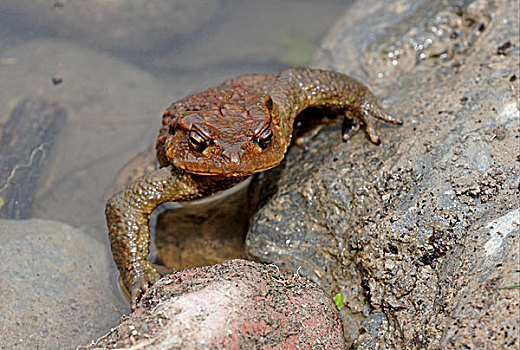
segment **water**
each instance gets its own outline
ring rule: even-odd
[[[88,1],[0,0],[0,132],[6,134],[5,125],[9,118],[19,118],[12,115],[13,108],[24,99],[42,99],[66,111],[66,120],[51,130],[55,142],[46,152],[34,182],[29,182],[25,177],[18,180],[17,185],[32,193],[13,204],[24,216],[59,221],[76,227],[108,248],[104,210],[110,187],[119,170],[136,154],[154,144],[164,110],[176,99],[234,76],[247,73],[276,73],[288,66],[309,64],[320,40],[347,8],[351,0],[306,1],[302,0],[228,1],[201,0],[181,1]],[[189,237],[168,252],[179,257],[160,258],[161,262],[177,267],[192,266],[240,255],[243,237],[238,240],[224,237],[210,225],[213,229],[206,238]],[[78,344],[101,334],[107,329],[100,323],[95,327],[86,329],[82,323],[71,322],[71,330],[61,325],[57,342]],[[1,192],[13,168],[27,163],[22,148],[18,154],[3,154],[0,149],[0,208],[10,199]],[[46,312],[47,317],[28,324],[36,344],[47,344],[43,325],[53,324],[53,312]],[[77,315],[71,306],[70,319],[97,324],[89,319],[90,315]],[[42,286],[35,286],[27,291],[26,305],[30,306],[31,295],[51,281],[42,281]],[[32,137],[27,128],[13,131],[20,141]],[[114,305],[115,315],[103,316],[110,325],[116,322],[120,311]],[[28,320],[32,313],[29,309],[16,311]],[[115,270],[105,272],[115,283]],[[49,140],[40,141],[34,139],[36,148]],[[8,339],[11,334],[8,327],[3,336]],[[165,226],[164,219],[159,218],[159,226]],[[204,209],[214,216],[214,209]],[[2,262],[4,267],[10,265],[8,260]],[[78,336],[77,329],[85,333]]]
[[[77,227],[82,227],[98,239],[105,240],[103,209],[107,194],[106,190],[122,165],[138,152],[153,144],[162,112],[175,99],[217,83],[229,77],[252,72],[275,74],[286,66],[308,64],[319,41],[347,7],[350,1],[296,1],[192,1],[180,1],[173,16],[148,7],[116,6],[119,2],[103,5],[80,5],[71,1],[25,1],[3,0],[0,6],[0,107],[0,129],[6,121],[12,108],[23,98],[37,96],[56,102],[68,112],[67,123],[62,126],[52,151],[43,164],[43,172],[39,178],[31,216],[63,221]],[[154,24],[169,19],[174,23],[169,26]]]

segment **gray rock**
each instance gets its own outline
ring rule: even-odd
[[[237,74],[252,73],[247,70],[259,66],[265,70],[260,73],[276,74],[276,69],[286,65],[301,65],[304,61],[307,65],[312,59],[318,42],[329,30],[332,18],[338,18],[351,1],[337,0],[329,0],[324,2],[304,1],[275,1],[270,3],[249,1],[235,1],[229,18],[223,19],[216,25],[192,41],[185,43],[182,50],[172,44],[167,55],[152,55],[147,62],[160,70],[174,70],[178,72],[192,71],[197,75],[204,74],[209,84],[212,80],[216,84]],[[213,70],[219,73],[219,78],[207,75]],[[263,28],[260,34],[256,28]],[[270,24],[266,25],[266,18]]]
[[[376,337],[378,332],[382,329],[384,324],[387,323],[386,315],[383,313],[375,313],[366,318],[361,324],[365,331],[369,332],[372,336]]]
[[[360,340],[356,344],[356,348],[361,349],[375,349],[384,348],[384,346],[380,340],[381,336],[380,332],[384,332],[388,327],[388,319],[384,313],[376,313],[367,317],[361,324],[360,332],[362,335]],[[363,336],[363,332],[368,333],[367,336]]]
[[[121,315],[128,307],[118,294],[114,276],[106,273],[112,264],[107,246],[91,238],[70,226],[57,222],[34,219],[25,221],[7,220],[0,220],[0,277],[0,293],[4,301],[0,304],[0,326],[2,333],[0,349],[55,349],[72,348],[77,344],[99,336],[104,331],[115,324]]]
[[[354,329],[346,329],[346,335],[360,335],[350,341],[357,348],[369,348],[376,343],[385,344],[385,348],[507,348],[519,343],[515,311],[519,306],[516,291],[498,288],[518,284],[519,182],[520,164],[518,160],[518,59],[518,5],[511,1],[418,1],[389,2],[373,0],[356,4],[335,27],[324,43],[316,66],[353,73],[368,83],[390,112],[406,121],[402,127],[379,125],[382,146],[373,146],[361,132],[348,143],[340,143],[340,128],[330,127],[316,137],[308,153],[292,147],[275,183],[267,183],[276,190],[270,199],[261,201],[247,240],[248,252],[259,259],[303,272],[334,294],[340,292],[345,295],[343,319],[362,319],[371,314],[384,313],[389,321],[371,342],[373,335]],[[359,323],[349,322],[350,327],[359,327]]]

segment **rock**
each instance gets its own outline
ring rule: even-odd
[[[135,349],[277,349],[283,348],[328,349],[345,349],[342,327],[337,308],[331,298],[314,283],[307,279],[277,268],[243,260],[232,260],[219,265],[185,270],[162,278],[144,295],[137,308],[130,316],[123,318],[119,326],[86,348],[116,348],[131,347]]]
[[[18,20],[29,23],[34,30],[54,33],[61,37],[94,45],[104,49],[121,51],[138,50],[145,50],[156,47],[167,46],[172,40],[189,34],[207,25],[215,16],[221,12],[226,1],[194,0],[170,0],[156,1],[134,0],[128,1],[122,0],[104,1],[100,0],[78,1],[12,0],[4,0],[0,6],[0,10],[16,14]]]
[[[379,125],[382,146],[371,145],[361,131],[348,143],[340,143],[340,127],[328,127],[316,137],[308,153],[293,147],[278,173],[264,176],[277,182],[260,184],[275,194],[270,198],[261,200],[246,242],[250,254],[263,261],[277,264],[294,271],[301,266],[302,273],[318,282],[333,295],[339,292],[345,296],[342,317],[352,329],[346,329],[350,344],[362,350],[381,343],[390,349],[413,348],[510,348],[518,345],[518,291],[500,288],[518,284],[519,205],[518,108],[518,7],[513,1],[429,1],[389,3],[384,1],[371,0],[353,5],[323,44],[316,65],[353,74],[367,82],[390,112],[406,121],[402,127]],[[384,315],[387,321],[382,323],[375,336],[359,328],[366,318],[378,314]]]
[[[115,324],[120,316],[128,307],[116,291],[114,276],[106,273],[112,263],[108,247],[70,226],[57,222],[35,219],[30,220],[0,220],[0,274],[1,278],[0,291],[4,302],[0,303],[0,323],[2,330],[1,347],[7,349],[44,349],[71,348],[78,344],[99,336],[101,332]]]
[[[3,128],[3,132],[0,137],[0,218],[9,219],[26,219],[31,217],[32,206],[40,170],[44,165],[49,155],[56,137],[66,121],[66,111],[55,103],[39,98],[29,98],[18,103],[11,113]]]
[[[192,267],[218,264],[230,259],[247,258],[244,245],[245,237],[247,233],[251,210],[248,199],[248,186],[251,181],[247,180],[240,184],[220,193],[202,199],[163,205],[163,209],[175,205],[175,210],[165,210],[159,214],[156,221],[155,242],[156,247],[155,262],[169,268],[169,272],[173,270],[177,271]]]

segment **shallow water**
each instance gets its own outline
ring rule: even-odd
[[[75,268],[90,273],[91,265],[104,266],[100,261],[110,260],[104,209],[111,185],[120,169],[136,154],[154,144],[163,111],[176,99],[234,76],[247,73],[276,73],[288,66],[309,64],[320,40],[350,4],[351,0],[306,1],[294,0],[239,1],[235,0],[132,1],[90,2],[30,0],[1,0],[0,5],[0,91],[0,215],[0,219],[40,218],[62,222],[77,228],[88,237],[94,256]],[[0,346],[14,347],[69,348],[103,334],[127,308],[117,292],[117,273],[113,264],[102,267],[95,287],[86,277],[68,275],[60,265],[86,257],[82,249],[69,251],[70,243],[49,253],[45,238],[29,248],[31,255],[18,260],[38,261],[52,255],[68,255],[62,262],[27,272],[17,263],[10,265],[9,258],[2,261],[6,276],[0,275],[0,281],[18,276],[17,283],[9,283],[8,303],[0,320],[5,327]],[[214,263],[234,257],[244,257],[243,244],[249,214],[244,191],[242,197],[216,200],[196,211],[192,205],[180,211],[170,211],[152,220],[159,228],[157,233],[181,232],[177,238],[167,237],[157,243],[157,260],[167,266],[179,268]],[[28,116],[15,111],[26,98],[30,107],[49,105],[42,118],[54,117],[59,110],[66,114],[65,119],[59,119],[42,135],[45,118],[31,124],[31,129],[18,123]],[[57,276],[70,280],[82,280],[71,288],[55,287],[59,293],[51,296],[47,292]],[[40,232],[40,222],[19,221],[22,232]],[[6,146],[7,134],[16,144],[10,148]],[[26,168],[33,177],[17,175]],[[42,276],[34,284],[28,274]],[[25,328],[31,329],[31,337],[24,339]],[[226,207],[226,214],[217,213],[220,207]],[[231,211],[237,206],[240,219]],[[10,119],[16,127],[5,127]],[[34,307],[41,311],[39,318],[34,312]],[[177,225],[168,225],[169,220],[176,220]],[[9,216],[1,209],[11,208]],[[224,229],[227,220],[232,229]],[[215,223],[205,222],[209,216]]]
[[[156,24],[164,20],[162,12],[144,6],[138,7],[109,5],[78,6],[75,2],[11,1],[0,3],[0,82],[1,130],[14,106],[22,99],[37,96],[57,103],[67,111],[67,122],[61,126],[56,141],[42,163],[42,170],[34,189],[34,202],[29,216],[62,221],[84,230],[98,239],[106,242],[103,212],[107,188],[122,165],[136,153],[153,144],[163,110],[175,99],[233,76],[248,73],[275,73],[288,66],[308,64],[319,41],[351,1],[262,1],[180,2],[171,16],[171,28]],[[124,21],[135,20],[135,26],[125,27]],[[148,34],[140,38],[134,27]]]
[[[0,252],[16,261],[39,261],[50,256],[57,256],[51,265],[24,270],[22,264],[4,258],[1,279],[12,283],[0,285],[11,302],[5,304],[0,322],[4,331],[0,346],[16,347],[66,348],[103,334],[128,308],[118,295],[115,265],[100,263],[110,258],[104,210],[110,187],[120,169],[136,154],[154,144],[164,110],[176,99],[234,76],[247,73],[276,73],[288,66],[309,64],[320,40],[350,4],[351,0],[306,1],[294,0],[239,1],[235,0],[131,1],[89,1],[1,0],[0,8],[0,219],[16,219],[21,232],[44,232],[42,221],[21,221],[22,218],[39,218],[62,222],[78,229],[85,242],[78,245],[61,242],[50,251],[45,249],[54,242],[51,234],[28,244],[14,236],[1,243]],[[243,242],[249,215],[246,192],[242,191],[242,197],[216,200],[197,210],[192,206],[162,215],[152,221],[159,227],[158,233],[178,232],[180,236],[165,238],[157,244],[157,260],[167,266],[179,268],[215,263],[234,257],[244,257]],[[11,238],[27,245],[29,255],[5,250]],[[31,115],[42,115],[28,126],[20,123],[30,115],[16,106],[34,110]],[[89,280],[94,265],[101,266],[96,285]],[[57,286],[55,277],[78,282],[66,287]],[[94,258],[84,252],[82,245],[89,245]],[[31,330],[31,338],[22,337],[27,328]],[[69,238],[79,242],[77,230]],[[71,270],[64,269],[71,260],[75,268]],[[55,123],[45,123],[60,113]],[[226,207],[226,214],[218,214],[221,207]],[[51,284],[57,292],[48,293]],[[173,219],[178,225],[168,225]],[[39,318],[33,308],[40,310]]]

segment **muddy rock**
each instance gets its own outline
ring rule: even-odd
[[[219,265],[185,270],[162,278],[144,295],[137,308],[131,315],[123,317],[119,326],[87,348],[178,349],[275,349],[287,348],[310,349],[345,349],[341,320],[336,306],[330,297],[314,283],[301,276],[269,266],[243,260],[232,260]]]
[[[114,276],[106,273],[112,263],[107,247],[71,226],[57,222],[37,219],[29,220],[0,220],[0,289],[0,293],[5,302],[0,303],[0,323],[2,330],[0,349],[48,349],[71,348],[90,339],[100,336],[102,332],[116,323],[121,314],[127,310],[127,305],[118,294]]]
[[[275,263],[294,271],[298,269],[328,290],[331,295],[342,293],[345,300],[341,312],[350,346],[360,349],[514,348],[518,346],[518,290],[503,288],[518,284],[520,196],[518,77],[519,45],[518,5],[513,1],[403,1],[395,3],[371,0],[353,6],[337,24],[322,45],[315,66],[343,71],[358,77],[368,84],[391,113],[402,118],[405,123],[402,127],[379,125],[382,146],[371,145],[362,131],[347,143],[340,142],[340,127],[328,127],[314,139],[308,152],[292,147],[283,165],[260,181],[261,193],[269,192],[272,196],[261,199],[246,242],[249,254],[263,261]]]
[[[163,208],[176,206],[175,210],[167,210],[158,214],[155,235],[155,242],[157,249],[155,257],[155,262],[175,271],[198,266],[214,265],[232,259],[247,258],[244,246],[245,237],[247,233],[251,209],[248,203],[248,186],[251,181],[247,180],[239,185],[215,195],[199,200],[189,201],[164,205]]]
[[[0,10],[5,13],[10,14],[29,28],[41,32],[49,32],[61,37],[99,46],[104,49],[120,51],[137,50],[145,50],[156,47],[167,46],[172,40],[189,34],[205,26],[218,14],[223,10],[225,1],[192,0],[158,1],[126,0],[104,1],[96,0],[86,1],[4,0],[0,5]]]

